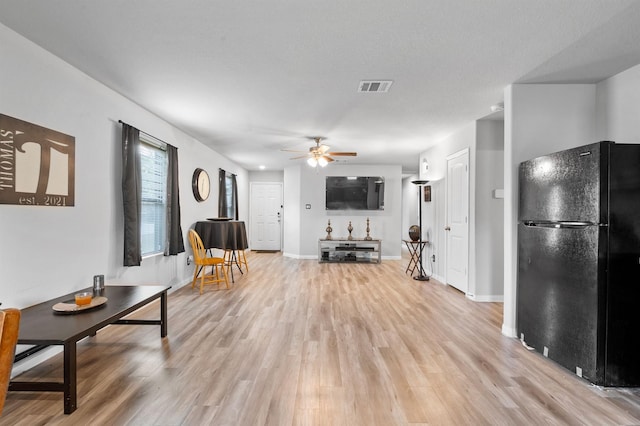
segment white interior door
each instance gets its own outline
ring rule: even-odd
[[[250,199],[251,206],[250,211],[250,241],[250,247],[254,250],[273,250],[277,251],[281,250],[282,218],[283,197],[282,190],[282,183],[251,182]]]
[[[447,243],[447,271],[446,280],[448,284],[460,290],[466,294],[468,290],[469,230],[469,157],[468,148],[447,158],[447,223],[445,227]]]

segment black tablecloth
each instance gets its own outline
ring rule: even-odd
[[[197,221],[194,228],[200,236],[206,249],[212,248],[238,250],[244,250],[248,248],[247,238],[245,224],[243,221]]]

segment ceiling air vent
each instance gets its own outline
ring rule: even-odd
[[[377,81],[361,81],[359,84],[358,92],[374,92],[379,93],[384,92],[388,92],[391,85],[393,81],[387,80],[379,80]]]

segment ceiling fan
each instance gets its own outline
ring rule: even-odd
[[[309,148],[309,151],[304,155],[293,157],[290,159],[296,159],[307,158],[307,162],[310,166],[315,167],[319,166],[324,167],[330,162],[336,161],[331,157],[338,156],[357,156],[357,152],[329,152],[330,146],[319,143],[326,138],[320,137],[311,137],[308,138],[315,141],[316,145]],[[305,152],[303,151],[287,150],[283,148],[283,151],[296,152]]]

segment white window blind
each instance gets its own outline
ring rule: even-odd
[[[160,145],[145,139],[141,136],[140,152],[141,164],[141,219],[140,223],[141,241],[141,252],[143,256],[164,252],[166,220],[166,203],[167,155],[165,150]]]

